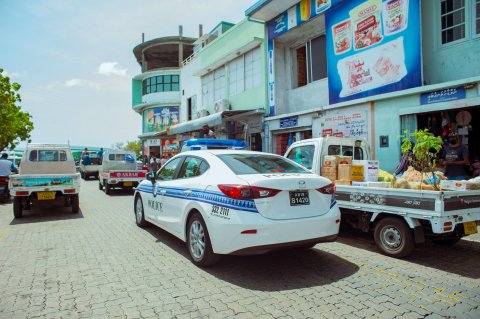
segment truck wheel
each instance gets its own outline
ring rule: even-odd
[[[143,203],[140,195],[137,195],[136,199],[135,200],[135,208],[134,206],[136,222],[137,226],[143,228],[148,225],[145,219],[144,212]]]
[[[110,195],[111,193],[111,188],[110,183],[109,185],[107,181],[104,186],[105,188],[105,194]]]
[[[414,237],[412,232],[406,223],[402,219],[388,217],[380,220],[375,227],[374,238],[377,245],[383,254],[393,257],[399,258],[404,257],[411,253],[414,248]]]
[[[213,251],[210,240],[208,231],[204,221],[201,215],[197,212],[190,217],[187,228],[187,247],[193,263],[198,266],[203,267],[207,267],[212,265],[216,263],[219,259],[219,255],[215,254]]]
[[[22,216],[23,210],[21,197],[14,197],[13,203],[13,207],[14,217],[17,218],[22,218]]]
[[[73,213],[78,213],[79,211],[79,194],[75,194],[70,197],[71,202],[72,212]]]
[[[103,190],[103,186],[101,181],[99,179],[99,190]]]

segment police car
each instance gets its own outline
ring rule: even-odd
[[[335,187],[329,180],[312,173],[296,163],[290,160],[277,155],[259,152],[225,149],[227,150],[202,150],[182,152],[171,159],[156,173],[151,173],[139,184],[134,197],[134,209],[137,226],[143,227],[151,223],[169,232],[185,242],[193,263],[199,266],[208,266],[214,264],[222,254],[251,254],[264,253],[280,247],[312,247],[317,243],[334,241],[338,235],[340,219],[340,213],[334,197]]]

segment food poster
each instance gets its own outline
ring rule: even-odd
[[[329,85],[329,96],[330,104],[414,87],[422,85],[419,0],[354,0],[343,2],[326,12],[328,77]]]
[[[143,116],[143,133],[156,132],[163,131],[167,129],[171,126],[179,123],[179,107],[160,107],[149,109],[144,111]]]

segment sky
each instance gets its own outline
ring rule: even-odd
[[[142,72],[132,52],[134,47],[141,43],[141,34],[145,32],[145,41],[160,37],[178,35],[179,24],[183,26],[183,36],[198,37],[198,25],[203,24],[204,33],[210,31],[221,21],[237,23],[245,18],[244,12],[258,0],[134,0],[26,0],[20,1],[0,0],[0,66],[11,81],[21,83],[22,110],[32,114],[34,128],[30,136],[33,143],[69,143],[73,145],[100,146],[109,147],[119,142],[134,141],[141,133],[141,116],[132,110],[131,78]]]

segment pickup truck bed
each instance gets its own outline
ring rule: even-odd
[[[480,191],[436,191],[361,187],[337,185],[335,198],[342,213],[342,220],[353,227],[368,231],[374,230],[375,240],[380,249],[387,254],[399,257],[406,256],[413,248],[414,243],[424,242],[426,237],[436,241],[449,242],[453,243],[463,237],[477,232],[477,223],[480,219]],[[397,247],[401,251],[396,251],[391,246],[387,248],[390,238],[390,244],[397,240],[414,240],[415,242],[403,244],[410,247]],[[408,227],[404,230],[399,222]],[[386,229],[390,228],[390,234]]]

